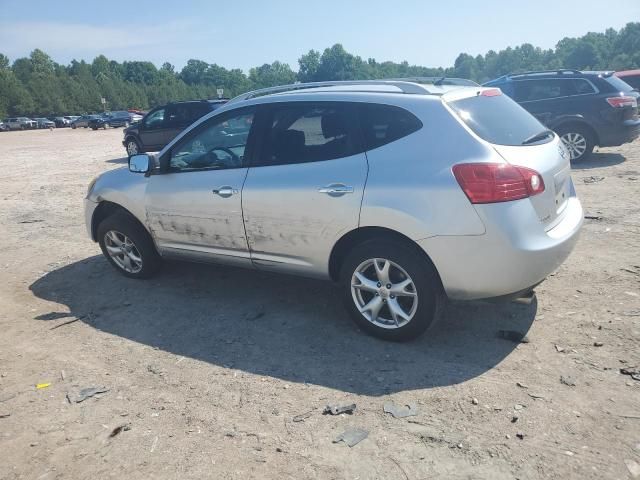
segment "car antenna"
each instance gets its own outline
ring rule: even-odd
[[[442,86],[447,77],[443,76],[434,82],[433,85],[438,86]]]

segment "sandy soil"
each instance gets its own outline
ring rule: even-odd
[[[120,131],[65,130],[0,133],[0,156],[4,165],[0,181],[0,479],[210,478],[349,479],[504,478],[631,478],[640,461],[640,383],[619,369],[640,366],[640,290],[640,142],[598,153],[572,172],[588,217],[578,247],[564,266],[539,287],[533,305],[473,303],[449,305],[442,322],[419,341],[399,345],[378,341],[356,330],[338,301],[332,284],[206,265],[168,264],[159,277],[147,282],[124,279],[110,267],[86,234],[81,203],[90,179],[101,171],[126,165]],[[332,441],[350,426],[368,430],[368,437],[352,448]],[[399,419],[383,412],[384,403],[416,404],[418,415]],[[325,404],[357,404],[354,415],[321,415]],[[514,343],[496,336],[499,329],[527,331],[530,343]],[[109,390],[75,404],[79,389],[101,386]]]

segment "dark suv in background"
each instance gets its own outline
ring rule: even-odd
[[[627,84],[611,72],[582,72],[575,70],[559,70],[510,74],[488,82],[484,85],[499,88],[560,136],[570,152],[572,161],[580,161],[591,153],[595,145],[602,147],[618,146],[632,141],[640,135],[637,100],[640,95]]]
[[[226,98],[217,100],[208,100],[177,102],[173,102],[163,106],[157,107],[148,112],[141,121],[134,124],[125,129],[123,144],[129,156],[144,152],[159,151],[188,126],[203,116],[215,110],[228,101]]]

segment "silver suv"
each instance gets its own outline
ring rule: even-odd
[[[433,322],[440,302],[447,298],[461,300],[526,296],[566,259],[576,242],[584,216],[570,176],[569,154],[557,136],[496,88],[393,81],[364,81],[300,84],[246,93],[196,122],[155,155],[132,155],[127,168],[106,172],[90,184],[85,202],[87,227],[92,240],[97,241],[109,262],[126,277],[147,278],[157,271],[163,258],[208,261],[337,281],[349,313],[363,330],[388,340],[406,340],[418,336]]]

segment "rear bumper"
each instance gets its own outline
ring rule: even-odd
[[[571,196],[562,215],[562,220],[550,230],[545,231],[528,199],[489,205],[476,205],[479,214],[488,229],[484,235],[472,236],[445,236],[428,238],[418,242],[432,260],[440,275],[444,289],[449,298],[457,300],[469,300],[499,297],[529,290],[541,282],[564,262],[576,244],[583,221],[583,210],[577,197]]]
[[[614,147],[629,143],[640,137],[640,118],[633,120],[625,120],[618,128],[609,130],[608,132],[599,132],[600,142],[600,147]]]

